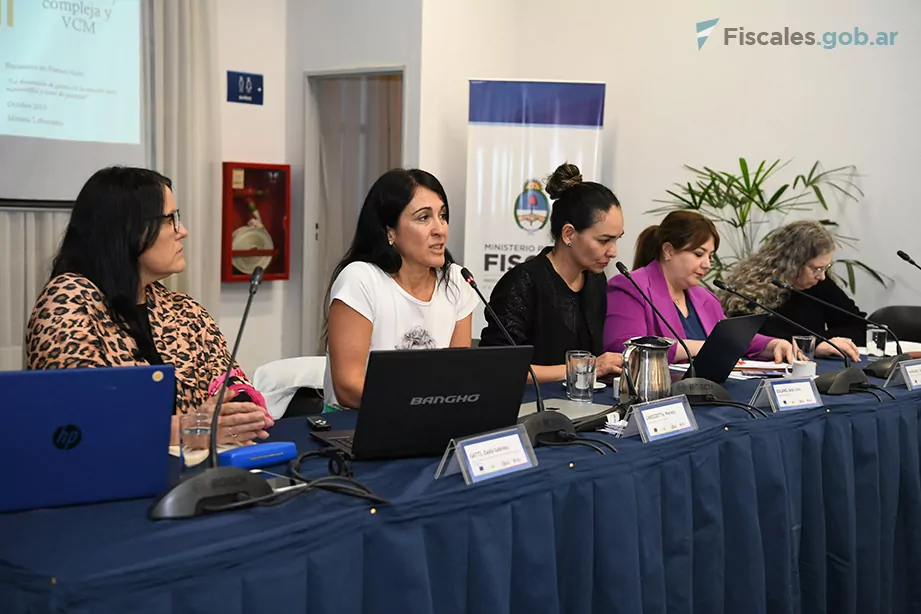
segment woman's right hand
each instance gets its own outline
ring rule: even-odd
[[[596,377],[603,377],[610,374],[618,375],[622,372],[623,362],[623,355],[620,353],[607,352],[596,358]]]
[[[263,408],[251,402],[232,402],[231,400],[236,393],[227,389],[221,409],[218,424],[218,444],[223,445],[248,443],[257,438],[266,439],[269,435],[266,429],[274,425],[274,421]],[[213,414],[217,400],[217,396],[213,396],[201,405],[198,411]]]

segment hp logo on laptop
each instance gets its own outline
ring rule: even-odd
[[[79,444],[82,438],[82,432],[79,427],[72,425],[66,425],[57,428],[54,432],[53,437],[53,443],[58,449],[67,450],[74,448]]]

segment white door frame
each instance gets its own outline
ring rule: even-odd
[[[397,74],[401,75],[403,116],[401,141],[401,150],[405,159],[407,135],[406,65],[380,65],[307,72],[304,73],[303,85],[305,93],[304,126],[304,144],[303,227],[302,294],[301,301],[302,307],[301,346],[303,355],[311,355],[318,351],[317,344],[321,332],[315,319],[324,298],[323,292],[317,292],[317,287],[325,288],[330,280],[317,280],[321,270],[318,264],[322,258],[319,241],[320,203],[320,166],[318,106],[313,84],[317,79],[366,75],[378,75]]]

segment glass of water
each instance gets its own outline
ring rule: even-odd
[[[794,362],[810,362],[814,361],[816,342],[816,338],[811,335],[805,335],[801,336],[792,336],[792,342],[794,353]]]
[[[874,361],[884,357],[886,353],[887,335],[887,330],[873,326],[868,326],[866,338],[866,348],[868,361]]]
[[[571,350],[566,352],[566,376],[567,396],[571,401],[592,402],[596,375],[596,357],[588,351],[576,350]]]
[[[210,454],[210,443],[212,414],[203,412],[192,412],[180,415],[180,448],[181,468],[183,473],[193,470],[204,462]]]

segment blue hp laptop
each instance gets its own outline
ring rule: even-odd
[[[169,443],[175,393],[174,367],[165,365],[129,367],[0,372],[0,389],[2,393],[2,431],[5,435],[3,444],[13,462],[11,469],[5,473],[0,501],[0,512],[154,496],[168,487]]]

